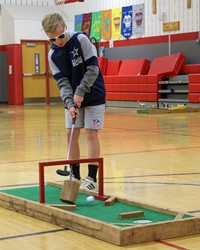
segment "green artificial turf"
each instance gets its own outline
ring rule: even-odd
[[[89,195],[84,194],[79,192],[76,202],[76,206],[77,206],[76,210],[72,210],[69,212],[76,214],[88,217],[94,219],[102,221],[108,223],[133,223],[139,220],[148,220],[152,221],[151,223],[163,222],[167,221],[174,220],[175,216],[136,206],[130,205],[120,202],[116,202],[110,206],[105,206],[103,201],[98,200],[94,200],[94,202],[90,203],[87,202],[86,199]],[[39,202],[39,186],[34,187],[16,188],[17,189],[2,190],[1,192],[16,196],[22,198],[32,201]],[[46,204],[67,204],[59,200],[60,196],[61,188],[53,186],[47,185],[45,187],[45,200]],[[120,219],[118,216],[119,213],[130,212],[134,211],[143,211],[145,215],[137,218]],[[188,218],[193,216],[186,215],[185,214],[183,218]]]

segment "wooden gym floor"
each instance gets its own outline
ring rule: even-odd
[[[105,193],[135,200],[141,202],[178,211],[189,212],[196,216],[200,216],[200,201],[199,197],[200,187],[200,113],[164,114],[157,115],[137,114],[137,110],[133,108],[116,108],[108,107],[106,111],[104,130],[100,131],[101,155],[104,159]],[[67,152],[64,119],[64,110],[62,104],[48,105],[34,105],[16,106],[0,105],[0,190],[34,185],[38,183],[38,162],[45,161],[65,159]],[[56,250],[67,249],[125,249],[144,250],[187,249],[196,250],[200,249],[200,235],[196,235],[124,247],[120,247],[35,219],[0,207],[0,219],[1,223],[0,238],[0,250],[7,250],[14,249],[19,250],[27,248],[37,250],[52,249]],[[50,166],[45,177],[49,181],[63,181],[64,178],[55,174],[56,168]],[[80,135],[81,157],[87,157],[87,152],[84,129]],[[82,166],[81,171],[83,179],[87,173],[87,167]]]

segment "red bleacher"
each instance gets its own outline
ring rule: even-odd
[[[103,76],[106,75],[107,66],[107,62],[108,62],[107,58],[103,57],[98,57],[98,64],[101,70]]]
[[[113,100],[136,101],[157,101],[160,96],[158,93],[160,86],[158,83],[160,80],[165,79],[169,77],[175,76],[179,74],[184,63],[186,57],[181,53],[177,53],[169,56],[165,56],[153,59],[152,63],[147,59],[121,60],[113,60],[109,61],[106,59],[99,59],[100,63],[99,66],[104,71],[103,75],[107,92],[106,96],[107,100]],[[107,68],[105,71],[105,64]],[[106,63],[102,65],[102,62]]]
[[[181,72],[179,73],[184,74],[193,74],[200,73],[200,64],[186,64],[181,68]]]
[[[152,62],[151,66],[148,72],[148,75],[161,75],[163,79],[164,78],[167,78],[175,76],[179,74],[186,58],[182,53],[178,53],[167,56],[160,57],[158,58],[154,58]]]
[[[118,73],[119,76],[129,76],[142,75],[146,75],[149,69],[150,63],[150,61],[146,59],[137,59],[133,60],[122,60],[121,63]]]
[[[199,103],[200,101],[200,73],[198,74],[189,74],[189,83],[188,88],[189,92],[188,97],[188,101],[192,103]],[[198,68],[196,67],[195,67],[196,69]],[[194,68],[191,69],[194,70]],[[200,69],[200,64],[199,67]]]

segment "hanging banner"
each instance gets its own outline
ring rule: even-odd
[[[81,15],[75,15],[75,25],[74,30],[77,31],[81,31],[82,27],[83,18],[83,14],[79,14]]]
[[[122,19],[121,30],[121,34],[127,39],[129,39],[131,37],[132,33],[132,6],[125,6],[127,7],[122,7]]]
[[[144,12],[144,4],[137,4],[139,5],[134,5],[133,8],[133,36],[140,37],[144,34],[145,30],[145,26],[144,17],[145,17]]]
[[[95,39],[98,43],[101,39],[101,32],[102,16],[102,12],[100,11],[96,12],[93,12],[92,15],[92,21],[91,25],[90,38],[95,38]]]
[[[109,41],[111,37],[111,10],[103,10],[102,13],[102,37],[105,41]]]
[[[83,14],[82,29],[83,33],[84,31],[89,38],[90,36],[91,21],[92,19],[92,13],[85,13],[87,14]]]
[[[112,20],[111,18],[112,22],[112,38],[115,40],[119,40],[121,37],[121,25],[122,13],[122,9],[121,7],[119,8],[112,9]]]

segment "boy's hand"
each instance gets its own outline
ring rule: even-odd
[[[74,120],[78,118],[79,114],[78,106],[75,104],[75,105],[71,107],[69,111],[70,113],[71,119]]]
[[[83,100],[83,97],[82,96],[74,95],[73,102],[74,100],[74,102],[78,107],[79,109],[81,106],[81,104]]]

